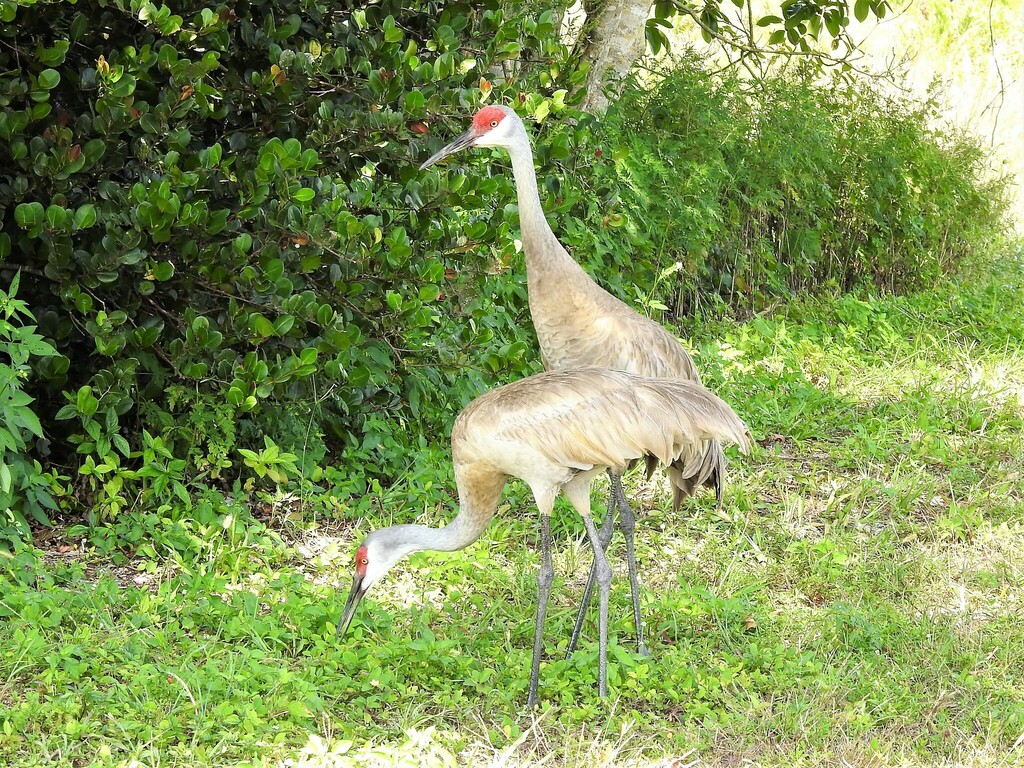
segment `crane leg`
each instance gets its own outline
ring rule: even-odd
[[[599,695],[603,697],[607,696],[607,661],[608,639],[608,611],[612,573],[600,543],[600,536],[590,516],[586,514],[583,518],[594,552],[595,566],[599,591]]]
[[[587,581],[574,627],[567,648],[566,659],[573,653],[578,642],[596,582],[596,561],[591,570]],[[615,493],[610,493],[608,509],[599,532],[599,541],[602,551],[606,550],[614,532],[614,515],[617,503]]]
[[[541,512],[540,516],[541,530],[541,565],[538,574],[538,600],[530,682],[527,706],[530,710],[538,705],[539,669],[543,648],[543,626],[554,573],[552,558],[552,544],[550,526],[550,514]]]
[[[643,640],[643,629],[639,598],[639,590],[633,536],[635,525],[635,515],[625,498],[620,476],[608,471],[611,483],[608,512],[600,530],[600,540],[603,552],[607,547],[614,533],[613,520],[614,510],[618,507],[620,514],[620,524],[626,540],[627,561],[630,583],[638,650],[641,655],[649,657],[650,653]],[[578,641],[596,581],[596,562],[591,571],[581,602],[574,629],[567,647],[566,659],[573,653]]]
[[[613,477],[611,492],[616,498],[620,513],[620,523],[624,536],[635,626],[639,654],[646,656],[651,655],[643,640],[643,625],[640,608],[636,561],[634,547],[635,516],[624,495],[621,484],[617,477]]]

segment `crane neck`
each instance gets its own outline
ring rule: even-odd
[[[508,477],[479,462],[459,462],[456,457],[455,472],[460,504],[456,516],[445,526],[437,528],[414,524],[399,525],[370,534],[367,541],[372,537],[379,537],[386,541],[385,551],[391,552],[391,564],[407,554],[421,550],[453,551],[465,548],[480,538],[496,512],[501,492]]]
[[[540,199],[532,151],[528,137],[524,131],[520,140],[508,146],[517,192],[520,222],[524,249],[528,257],[564,250],[558,242],[545,216]]]
[[[493,514],[481,517],[465,513],[461,509],[454,519],[445,526],[438,528],[416,524],[406,524],[384,529],[376,534],[389,541],[388,549],[392,551],[397,559],[418,551],[428,550],[435,551],[453,551],[463,549],[477,540],[482,534]]]
[[[461,510],[452,521],[440,528],[417,526],[422,529],[421,540],[424,545],[422,548],[438,551],[454,551],[462,549],[470,545],[480,537],[490,521],[490,517],[485,518],[482,525],[474,524],[478,521],[471,516],[463,514]]]

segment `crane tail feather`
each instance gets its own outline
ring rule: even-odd
[[[646,480],[649,481],[653,475],[654,471],[658,468],[659,464],[657,457],[651,454],[646,454],[645,459],[645,466]]]
[[[706,487],[714,489],[718,505],[722,506],[725,481],[725,468],[726,460],[721,444],[717,439],[707,442],[705,451],[687,461],[679,459],[666,468],[673,490],[673,509],[678,510],[683,500],[693,494],[697,488]]]

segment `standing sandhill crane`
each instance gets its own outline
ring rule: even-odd
[[[467,147],[502,147],[510,154],[517,191],[528,287],[529,305],[540,346],[543,365],[548,371],[588,366],[600,366],[652,378],[669,378],[700,383],[700,375],[686,350],[665,328],[642,315],[597,285],[558,241],[546,219],[540,202],[530,140],[523,124],[512,108],[491,105],[477,112],[467,132],[429,158],[420,168],[425,168]],[[671,463],[666,469],[674,490],[674,509],[699,486],[713,486],[721,504],[725,458],[719,443],[712,439],[705,444],[701,453]],[[604,548],[611,539],[614,509],[618,506],[625,545],[639,652],[648,654],[643,639],[633,539],[635,517],[623,494],[620,477],[622,466],[610,471],[611,487],[608,512],[600,532]],[[596,563],[591,573],[569,645],[570,654],[576,645],[597,576]]]
[[[582,517],[594,553],[599,591],[599,693],[607,696],[607,622],[611,572],[590,513],[590,486],[595,475],[610,468],[619,471],[633,460],[650,455],[665,464],[681,461],[688,463],[704,453],[708,440],[735,442],[746,452],[751,440],[746,426],[725,402],[698,384],[670,379],[651,379],[601,368],[582,368],[574,370],[545,372],[502,386],[475,399],[458,416],[452,429],[452,454],[460,507],[454,519],[442,529],[408,524],[380,529],[369,534],[357,550],[353,583],[338,626],[338,636],[345,634],[362,596],[404,556],[419,550],[454,551],[477,541],[494,515],[506,479],[517,476],[530,486],[541,517],[541,565],[538,577],[539,590],[528,706],[536,706],[544,619],[553,578],[550,521],[554,500],[561,490]]]

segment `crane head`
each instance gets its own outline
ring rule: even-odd
[[[506,147],[513,139],[513,132],[517,124],[521,124],[514,111],[509,107],[493,105],[485,107],[477,112],[468,131],[427,159],[419,168],[424,169],[435,164],[441,160],[466,148],[475,146],[492,147]]]
[[[390,570],[402,557],[421,548],[416,539],[414,530],[419,526],[400,525],[371,532],[357,550],[355,558],[355,571],[351,588],[338,627],[338,637],[343,636],[346,632],[358,606],[366,592]]]

